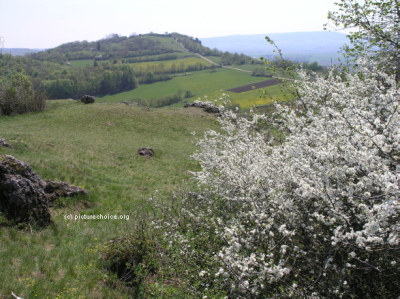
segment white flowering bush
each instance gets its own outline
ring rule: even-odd
[[[224,290],[225,294],[234,298],[295,297],[313,296],[318,297],[396,297],[400,294],[399,245],[400,222],[399,185],[400,138],[399,93],[395,79],[362,62],[356,72],[338,77],[333,70],[326,79],[320,78],[310,81],[306,74],[300,71],[297,86],[300,97],[291,105],[276,105],[276,111],[272,117],[254,114],[241,117],[231,110],[222,110],[220,132],[210,131],[198,142],[199,150],[193,157],[201,164],[201,170],[195,173],[201,192],[187,197],[179,208],[174,221],[168,220],[161,225],[168,231],[164,235],[174,252],[176,263],[184,264],[191,286],[202,294],[214,289]],[[259,129],[266,123],[286,134],[285,141],[277,144],[269,130]]]

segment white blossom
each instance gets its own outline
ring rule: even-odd
[[[399,93],[394,78],[381,73],[371,65],[361,61],[360,66],[354,74],[347,74],[345,80],[332,71],[327,78],[316,77],[312,82],[304,72],[299,72],[300,79],[297,85],[300,97],[293,108],[276,104],[276,112],[273,117],[253,114],[243,117],[230,110],[223,110],[221,120],[222,132],[209,131],[198,142],[200,150],[193,156],[201,165],[201,170],[193,174],[202,189],[206,191],[212,206],[214,197],[224,206],[227,216],[231,213],[234,217],[218,218],[218,223],[225,228],[219,232],[226,245],[216,254],[221,265],[215,276],[221,277],[223,273],[230,273],[229,280],[232,291],[257,294],[266,288],[269,284],[297,274],[301,267],[296,260],[301,257],[303,263],[315,264],[315,270],[304,269],[312,279],[330,278],[326,273],[335,273],[344,278],[331,287],[331,293],[339,292],[340,287],[349,284],[349,277],[345,279],[345,267],[353,269],[355,263],[365,263],[358,259],[358,252],[375,250],[398,244],[400,207],[399,200],[399,155],[400,122],[398,97]],[[272,145],[273,136],[267,132],[254,130],[255,125],[265,122],[287,134],[283,143]],[[339,263],[330,251],[344,250],[343,260]],[[308,246],[298,246],[298,240],[307,240]],[[301,283],[297,282],[292,287],[298,289]],[[312,287],[307,295],[314,296]],[[316,260],[315,254],[322,260]]]

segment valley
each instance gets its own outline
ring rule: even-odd
[[[150,34],[128,37],[113,36],[96,42],[72,42],[52,49],[17,57],[0,52],[0,90],[2,99],[0,107],[5,115],[0,115],[0,136],[9,146],[0,146],[0,157],[10,155],[27,164],[43,180],[61,181],[86,190],[87,195],[59,199],[49,208],[52,223],[43,229],[30,223],[17,225],[0,212],[0,286],[0,298],[8,298],[12,292],[25,298],[132,298],[133,293],[153,294],[154,298],[173,297],[176,292],[185,292],[185,286],[164,284],[160,287],[157,281],[140,282],[147,290],[133,290],[131,282],[125,283],[113,266],[113,246],[140,226],[147,227],[150,215],[154,215],[153,200],[162,200],[168,205],[174,202],[180,206],[178,197],[198,189],[192,177],[201,167],[191,156],[198,150],[195,142],[209,130],[221,131],[217,113],[208,113],[199,108],[183,108],[186,102],[201,100],[220,104],[229,97],[230,106],[242,111],[276,102],[291,101],[292,95],[281,78],[284,74],[284,65],[272,64],[276,71],[267,70],[264,61],[241,54],[224,52],[204,47],[198,39],[178,34]],[[142,157],[136,152],[143,147],[152,149],[154,157]],[[96,96],[94,103],[84,104],[79,99],[84,95]],[[164,281],[160,272],[158,281]],[[108,216],[120,215],[115,219]]]

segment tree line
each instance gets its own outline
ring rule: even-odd
[[[29,54],[30,57],[35,60],[57,62],[65,62],[71,60],[93,59],[96,57],[102,56],[103,61],[114,58],[141,57],[140,56],[174,53],[173,46],[156,39],[146,36],[120,37],[116,34],[115,36],[94,42],[80,41],[66,43],[55,48],[36,53]]]
[[[162,63],[148,68],[135,70],[131,65],[116,60],[112,61],[103,61],[95,62],[91,67],[90,65],[80,68],[73,68],[65,64],[34,60],[30,56],[20,57],[14,57],[8,54],[1,54],[0,59],[0,66],[2,70],[2,77],[4,82],[9,82],[12,75],[23,71],[24,75],[32,83],[32,87],[36,90],[44,90],[50,99],[77,98],[84,94],[102,95],[109,94],[113,94],[134,89],[141,84],[149,84],[160,81],[171,80],[174,73],[197,71],[205,69],[207,66],[200,62],[192,65],[183,63],[174,63],[169,67],[165,67]],[[167,56],[163,56],[160,58],[167,58]]]

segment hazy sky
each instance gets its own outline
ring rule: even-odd
[[[128,36],[133,33],[142,34],[152,32],[158,33],[175,32],[199,38],[231,35],[238,34],[261,34],[287,32],[316,31],[323,31],[323,24],[327,21],[326,17],[329,10],[337,10],[333,0],[192,0],[0,0],[0,37],[4,38],[4,48],[51,48],[67,42],[86,40],[91,41],[99,40],[111,33]]]

